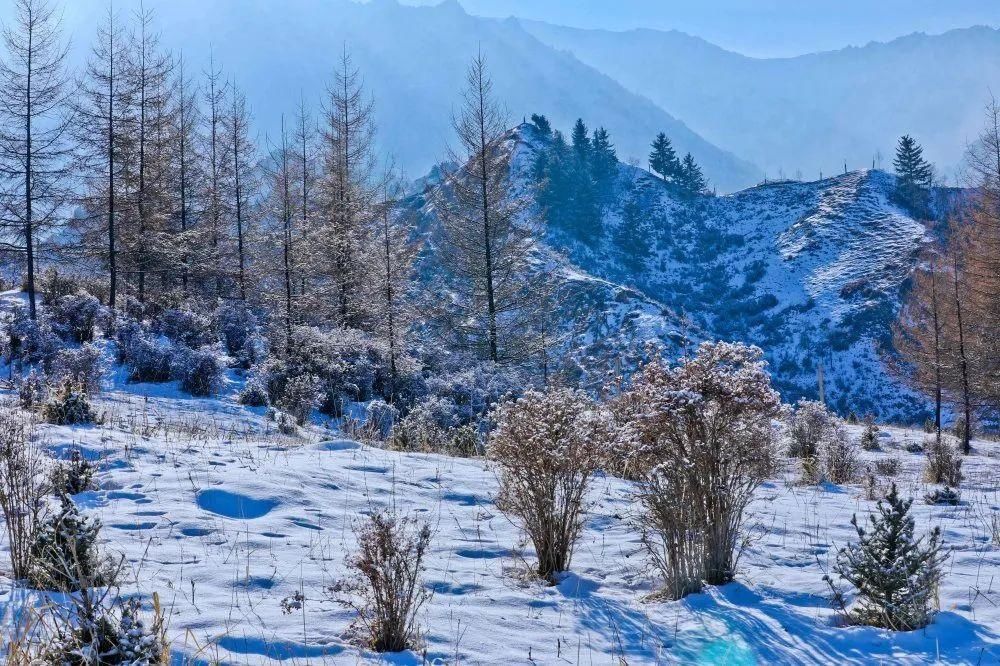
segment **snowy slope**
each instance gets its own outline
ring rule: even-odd
[[[700,198],[693,202],[680,202],[659,179],[640,169],[620,163],[617,196],[605,210],[603,238],[585,244],[561,229],[548,229],[544,245],[565,256],[584,273],[630,287],[688,323],[686,332],[691,338],[709,337],[750,342],[764,348],[776,382],[786,400],[817,396],[818,365],[823,365],[827,401],[840,412],[873,413],[885,420],[923,421],[928,404],[888,375],[878,351],[888,342],[889,327],[918,250],[931,239],[931,230],[890,201],[895,179],[882,171],[864,170],[812,182],[786,181],[761,185],[725,196]],[[652,256],[638,263],[612,241],[628,189],[639,193],[642,210],[654,227]],[[521,125],[513,132],[513,176],[522,188],[530,179],[530,166],[544,142],[530,125]]]
[[[533,555],[529,546],[517,552],[522,535],[494,506],[495,477],[484,461],[392,452],[364,446],[315,429],[297,438],[278,436],[263,418],[230,402],[181,398],[131,385],[107,393],[99,401],[106,425],[77,428],[41,426],[39,437],[56,456],[77,445],[100,464],[99,490],[78,495],[75,501],[102,520],[106,550],[125,553],[136,591],[147,601],[155,590],[167,609],[175,663],[265,664],[444,663],[719,664],[987,664],[1000,662],[1000,591],[994,578],[1000,564],[1000,544],[990,543],[986,525],[1000,510],[996,481],[1000,450],[995,443],[976,442],[976,453],[966,460],[962,505],[953,508],[914,504],[918,532],[940,525],[951,554],[940,595],[942,612],[927,630],[905,633],[834,626],[822,577],[836,551],[854,536],[848,520],[853,511],[863,516],[874,507],[855,487],[803,487],[792,483],[797,473],[790,469],[762,487],[750,509],[757,536],[742,557],[738,582],[673,602],[651,601],[656,579],[640,550],[629,483],[609,477],[596,478],[590,497],[592,509],[568,574],[553,588],[522,575]],[[434,594],[419,618],[425,633],[425,651],[380,657],[351,644],[351,612],[329,600],[324,590],[345,574],[344,556],[355,546],[351,524],[368,512],[391,505],[429,521],[434,532],[424,583]],[[923,458],[897,448],[923,434],[892,429],[874,458],[899,457],[904,467],[899,482],[905,495],[920,496],[927,488],[918,480]],[[43,602],[39,595],[17,589],[0,573],[0,617],[6,628],[24,605]],[[303,609],[284,614],[280,601],[299,592],[306,596]]]

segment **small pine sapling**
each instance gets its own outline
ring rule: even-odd
[[[857,532],[859,541],[839,550],[833,571],[857,590],[857,599],[850,608],[843,592],[829,575],[823,576],[833,592],[834,601],[849,623],[904,631],[918,629],[928,625],[933,617],[933,604],[942,574],[943,555],[940,528],[934,527],[925,543],[925,537],[914,539],[914,519],[908,514],[913,499],[901,499],[894,483],[884,499],[878,502],[876,515],[870,516],[868,529],[859,525],[856,514],[851,521]]]
[[[866,451],[876,451],[880,450],[879,437],[880,430],[872,415],[865,416],[865,424],[860,441],[861,447]]]

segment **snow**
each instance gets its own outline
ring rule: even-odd
[[[519,532],[493,505],[496,477],[483,460],[388,451],[367,446],[314,426],[294,437],[280,436],[263,416],[225,400],[190,399],[164,389],[152,394],[125,384],[97,399],[105,424],[91,427],[40,426],[39,436],[53,454],[65,457],[73,445],[100,462],[99,489],[74,498],[87,513],[101,517],[106,550],[125,553],[133,581],[124,592],[139,592],[147,603],[155,590],[167,612],[175,662],[238,664],[291,663],[561,663],[697,664],[849,664],[1000,663],[1000,544],[990,541],[987,525],[1000,514],[1000,443],[979,441],[966,461],[960,506],[912,505],[919,534],[939,524],[951,554],[940,593],[941,613],[927,630],[904,633],[835,625],[822,578],[838,549],[854,537],[849,516],[873,510],[858,486],[799,486],[793,466],[758,490],[749,518],[755,535],[741,561],[737,582],[674,602],[650,601],[657,582],[641,551],[627,481],[600,476],[591,490],[593,506],[571,568],[558,585],[549,587],[525,575],[533,556]],[[375,509],[391,506],[429,521],[434,532],[424,581],[434,594],[421,613],[425,649],[382,657],[358,648],[351,638],[352,612],[328,599],[323,590],[346,574],[344,559],[354,546],[352,523]],[[928,488],[920,479],[922,456],[904,452],[902,445],[924,434],[889,427],[881,439],[884,451],[864,454],[866,459],[894,456],[902,461],[902,494],[921,498]],[[41,603],[40,594],[25,594],[0,576],[0,617],[8,628],[24,604]],[[280,602],[300,592],[306,597],[301,609],[284,614]],[[850,426],[851,436],[860,437],[861,427]]]

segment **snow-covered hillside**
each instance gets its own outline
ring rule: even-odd
[[[857,171],[814,182],[787,181],[765,184],[724,196],[681,200],[656,178],[642,169],[620,163],[615,197],[604,212],[602,238],[582,241],[564,229],[548,229],[538,251],[563,266],[579,279],[634,294],[639,301],[611,299],[618,311],[634,305],[644,321],[657,309],[667,318],[640,332],[670,331],[672,349],[678,349],[676,332],[690,339],[712,338],[753,342],[765,350],[774,378],[786,401],[818,396],[819,365],[824,371],[826,400],[841,413],[873,414],[884,420],[923,421],[928,403],[889,375],[878,350],[888,342],[891,322],[918,250],[931,239],[931,230],[890,201],[895,178],[878,170]],[[651,255],[642,259],[631,255],[613,240],[627,196],[638,202],[650,227]],[[517,188],[531,196],[531,164],[545,143],[533,126],[525,123],[511,132],[508,148],[514,152],[512,171]],[[441,186],[438,182],[411,202],[432,219],[433,211],[427,206]],[[613,324],[593,335],[617,335]],[[634,360],[633,346],[622,355]]]
[[[130,384],[103,394],[96,402],[105,424],[87,427],[39,426],[38,439],[57,457],[77,446],[100,466],[99,488],[73,498],[88,514],[102,519],[104,549],[125,554],[130,585],[148,605],[154,591],[167,611],[175,663],[218,664],[466,663],[677,664],[987,664],[1000,662],[1000,589],[994,579],[1000,563],[1000,543],[991,542],[989,521],[1000,509],[996,480],[1000,454],[997,443],[975,442],[975,454],[966,459],[961,505],[950,507],[913,504],[918,533],[939,525],[951,552],[940,594],[941,612],[926,630],[905,633],[835,625],[823,577],[837,549],[855,537],[849,515],[865,516],[873,507],[857,486],[799,486],[792,467],[762,486],[750,508],[756,535],[742,556],[737,582],[669,603],[648,598],[658,583],[640,547],[628,481],[599,476],[590,495],[592,508],[569,572],[553,587],[523,575],[533,555],[516,528],[495,507],[496,477],[483,460],[389,451],[368,447],[315,427],[291,437],[276,434],[270,421],[232,401],[182,398],[167,386]],[[368,512],[391,505],[429,521],[434,533],[423,584],[434,594],[418,618],[425,634],[422,651],[381,656],[358,649],[351,639],[352,612],[332,601],[325,590],[346,574],[345,555],[355,547],[352,524]],[[901,448],[924,434],[888,428],[881,439],[883,452],[864,454],[870,459],[899,458],[903,469],[896,478],[904,495],[921,498],[928,487],[918,479],[924,459]],[[0,574],[0,616],[7,630],[27,605],[45,603],[42,595],[16,587]],[[282,601],[303,594],[304,602],[284,613]]]

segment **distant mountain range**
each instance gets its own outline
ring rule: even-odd
[[[779,175],[813,178],[868,166],[880,151],[882,168],[888,168],[896,138],[903,133],[914,134],[945,175],[952,175],[967,141],[977,134],[990,89],[1000,90],[1000,30],[974,27],[934,36],[916,34],[886,43],[790,58],[752,59],[679,32],[580,30],[515,19],[491,19],[469,15],[456,0],[445,0],[437,6],[408,6],[393,0],[301,0],[285,4],[270,0],[148,0],[165,46],[184,55],[189,73],[207,69],[210,49],[218,65],[246,91],[259,131],[276,141],[282,115],[291,116],[301,100],[315,112],[345,47],[351,52],[375,100],[380,148],[415,178],[446,157],[453,134],[449,123],[469,60],[480,48],[488,58],[497,96],[508,105],[512,125],[533,113],[544,113],[558,129],[568,130],[576,118],[609,129],[622,160],[644,163],[654,134],[664,130],[681,153],[691,151],[718,192],[730,192]],[[108,8],[105,0],[75,0],[66,7],[66,28],[73,38],[72,64],[81,68],[98,25]],[[139,7],[139,0],[124,0],[113,7],[123,19]]]
[[[696,37],[674,31],[635,30],[624,32],[575,29],[521,20],[524,28],[547,44],[570,53],[679,118],[706,139],[762,167],[771,178],[794,176],[799,169],[810,179],[835,173],[873,166],[890,169],[896,138],[907,132],[924,145],[926,157],[937,164],[941,175],[952,179],[967,143],[976,137],[983,123],[983,110],[991,91],[1000,95],[1000,30],[984,27],[954,30],[938,35],[914,34],[886,42],[788,58],[756,59],[725,50]]]

